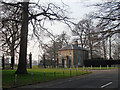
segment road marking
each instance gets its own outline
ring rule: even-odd
[[[106,84],[101,86],[101,88],[103,88],[113,83],[111,82],[110,82]]]

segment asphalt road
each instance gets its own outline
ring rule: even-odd
[[[93,72],[92,74],[84,75],[77,77],[65,79],[57,80],[49,82],[41,83],[33,85],[23,86],[18,88],[118,88],[118,70],[116,69],[112,70],[95,70],[91,71]]]

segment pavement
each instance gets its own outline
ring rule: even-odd
[[[118,71],[117,69],[114,69],[110,70],[92,70],[92,73],[90,74],[83,75],[71,78],[64,79],[60,79],[48,82],[40,83],[32,85],[23,86],[16,88],[21,90],[26,88],[26,89],[28,88],[33,89],[37,88],[36,89],[44,88],[48,89],[47,88],[51,89],[49,88],[109,88],[111,90],[111,88],[118,88]],[[12,90],[14,90],[13,88]]]

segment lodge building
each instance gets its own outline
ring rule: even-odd
[[[88,58],[88,50],[84,48],[82,48],[78,46],[78,42],[76,41],[72,44],[67,46],[60,49],[59,49],[58,53],[59,67],[79,67],[84,65],[84,60],[87,60]]]

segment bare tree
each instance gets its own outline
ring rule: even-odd
[[[88,36],[88,28],[90,28],[86,26],[88,26],[88,22],[90,24],[88,20],[82,19],[84,20],[79,21],[79,22],[76,26],[74,30],[72,30],[73,34],[74,35],[80,37],[78,39],[80,42],[81,47],[86,47],[87,45],[88,39],[87,34]]]
[[[19,40],[20,34],[19,30],[21,25],[20,24],[22,23],[15,21],[15,17],[16,18],[20,20],[21,17],[20,14],[21,13],[19,8],[14,7],[16,8],[14,8],[10,6],[6,5],[2,5],[2,13],[5,14],[1,16],[2,20],[1,22],[0,20],[1,29],[0,33],[2,37],[0,39],[1,43],[2,41],[1,48],[2,46],[2,51],[6,53],[6,55],[12,56],[11,57],[11,68],[13,69],[15,58],[14,59],[15,53],[19,45]],[[8,18],[14,19],[14,21],[12,20],[7,21]],[[10,12],[13,11],[15,12]]]
[[[108,37],[110,36],[108,35],[112,35],[116,33],[120,33],[120,26],[119,28],[120,24],[120,16],[119,18],[120,14],[119,16],[120,10],[120,1],[118,0],[113,0],[109,1],[103,4],[97,5],[101,7],[100,9],[99,16],[96,15],[95,17],[99,18],[100,22],[98,26],[104,26],[104,28],[105,28],[103,33],[109,34],[105,37],[109,36]]]
[[[60,35],[59,34],[56,40],[56,41],[60,42],[61,46],[62,49],[63,46],[67,46],[70,42],[70,37],[64,30]]]
[[[53,3],[49,3],[47,6],[43,6],[37,3],[23,2],[11,3],[1,2],[4,4],[9,5],[15,7],[21,7],[22,11],[22,18],[21,20],[22,24],[20,32],[21,32],[20,37],[20,44],[19,61],[18,68],[16,72],[16,74],[26,74],[27,72],[26,67],[26,63],[27,47],[27,42],[28,30],[28,26],[29,22],[33,27],[34,36],[35,34],[39,40],[39,35],[41,31],[47,31],[49,30],[44,27],[44,24],[46,20],[53,21],[60,21],[68,25],[69,27],[70,25],[68,24],[72,22],[69,21],[69,18],[67,17],[64,9],[62,9],[54,4]],[[15,21],[17,20],[9,18],[8,20],[7,18],[7,21],[11,20]]]
[[[73,34],[74,35],[80,37],[78,39],[80,42],[80,46],[84,48],[89,48],[90,52],[90,57],[93,58],[93,45],[95,42],[97,36],[94,34],[94,35],[90,33],[96,32],[94,31],[95,27],[93,25],[92,19],[91,21],[90,18],[88,19],[84,19],[79,22],[74,30],[72,30]]]
[[[99,20],[99,24],[96,26],[99,28],[104,28],[99,32],[94,32],[96,33],[100,33],[104,35],[104,39],[105,37],[108,41],[109,39],[109,59],[113,58],[112,57],[112,48],[111,50],[112,46],[112,44],[111,46],[112,42],[111,39],[114,37],[111,37],[115,34],[120,33],[120,1],[118,0],[112,0],[108,1],[102,4],[100,4],[96,5],[100,7],[99,13],[98,13],[94,16]]]
[[[112,54],[113,58],[114,59],[119,60],[120,58],[120,34],[116,34],[112,37],[114,38],[113,41],[112,45],[113,49],[112,47],[113,52],[113,56]]]
[[[45,54],[46,52],[46,58],[49,60],[56,60],[57,56],[57,54],[58,50],[64,46],[67,46],[69,43],[69,39],[70,39],[68,35],[64,32],[60,33],[62,34],[55,36],[55,34],[53,39],[50,34],[50,36],[49,37],[53,40],[50,40],[50,43],[45,43],[47,44],[44,43],[42,44],[42,48],[44,52]]]

